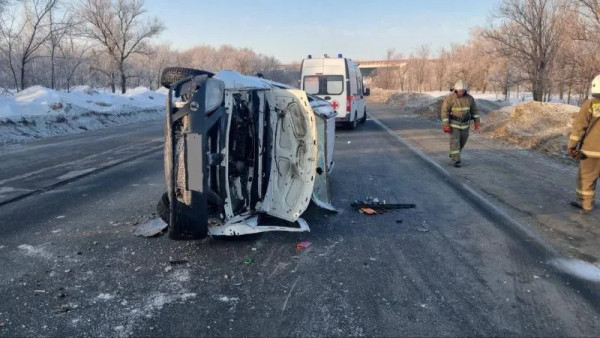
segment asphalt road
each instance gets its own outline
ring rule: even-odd
[[[563,159],[517,148],[495,139],[488,139],[480,133],[472,131],[466,147],[462,155],[463,167],[459,169],[451,167],[448,155],[448,136],[442,132],[439,119],[429,119],[419,116],[419,109],[410,108],[391,108],[384,105],[370,104],[370,112],[396,134],[404,139],[441,165],[454,177],[474,189],[522,223],[535,230],[549,242],[568,256],[600,266],[600,212],[596,211],[584,216],[569,205],[569,201],[577,199],[575,193],[577,169],[577,164],[574,160]],[[482,123],[486,124],[486,116],[482,115]]]
[[[446,336],[470,335],[593,336],[600,332],[599,306],[558,275],[522,241],[489,221],[397,141],[370,120],[355,131],[338,131],[332,187],[334,204],[341,212],[333,215],[311,207],[304,217],[311,226],[311,233],[272,233],[234,240],[170,241],[166,236],[150,239],[135,237],[131,232],[140,224],[154,217],[155,205],[164,190],[161,153],[145,146],[162,133],[160,122],[143,124],[132,134],[129,127],[100,131],[118,147],[131,146],[110,166],[97,172],[90,169],[115,159],[76,166],[68,165],[37,183],[33,175],[25,189],[39,192],[0,207],[0,336],[64,335],[95,336]],[[17,147],[19,166],[2,153],[3,181],[16,176],[5,171],[9,166],[22,175],[44,169],[43,153],[77,152],[68,162],[99,153],[99,143],[92,132],[75,136],[77,143],[61,138],[70,147],[61,147],[48,140]],[[416,203],[418,208],[375,216],[360,215],[349,208],[355,198],[369,196],[400,203]],[[294,246],[301,241],[312,241],[312,247],[298,253]],[[61,177],[75,177],[89,169],[83,177],[58,186]],[[18,188],[19,179],[14,179],[9,187]]]

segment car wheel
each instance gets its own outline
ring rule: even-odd
[[[157,213],[161,220],[168,224],[169,222],[169,204],[168,193],[165,192],[162,196],[157,205]]]
[[[356,128],[358,124],[358,120],[357,113],[356,114],[355,112],[353,121],[349,123],[349,125],[350,129],[354,129]]]
[[[364,124],[367,120],[367,112],[365,108],[364,114],[360,121],[361,124]]]
[[[192,212],[189,207],[182,203],[176,200],[176,207],[175,222],[182,228],[191,228],[191,225],[187,225],[195,222],[192,217],[189,217],[187,213]],[[157,205],[157,212],[159,217],[166,223],[170,226],[169,222],[170,212],[170,205],[168,195],[168,193],[164,193],[159,201]],[[199,239],[206,236],[208,233],[208,227],[204,227],[199,231],[195,234],[193,239]],[[180,239],[185,239],[185,235]],[[212,210],[209,206],[209,211],[213,211]]]
[[[172,84],[176,82],[189,77],[203,75],[207,75],[211,78],[214,74],[213,73],[201,70],[189,68],[175,67],[167,67],[163,69],[161,76],[161,85],[167,88],[170,88]]]

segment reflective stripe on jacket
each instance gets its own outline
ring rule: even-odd
[[[456,93],[452,93],[445,98],[441,110],[441,118],[443,126],[449,125],[453,128],[464,129],[468,129],[470,125],[470,120],[473,119],[477,122],[480,122],[480,116],[474,99],[471,95],[467,94],[459,98]]]

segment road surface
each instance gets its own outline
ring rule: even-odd
[[[140,124],[135,131],[122,127],[3,148],[0,163],[5,197],[0,212],[0,336],[28,335],[133,336],[446,336],[470,335],[593,336],[600,332],[599,307],[595,299],[554,271],[523,239],[514,236],[490,220],[392,136],[370,120],[355,131],[339,130],[336,141],[335,168],[332,178],[333,199],[340,212],[334,215],[311,207],[304,216],[312,228],[310,233],[271,233],[234,240],[170,241],[166,236],[150,239],[136,237],[131,233],[140,224],[154,217],[156,203],[165,189],[159,139],[163,130],[160,121]],[[350,208],[352,200],[371,196],[397,203],[415,203],[418,208],[374,216],[361,215]],[[299,241],[312,241],[312,247],[299,252],[294,249]],[[394,123],[393,116],[383,123]]]

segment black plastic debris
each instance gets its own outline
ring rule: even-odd
[[[380,200],[376,198],[374,199],[369,199],[365,201],[360,200],[356,200],[350,205],[355,209],[360,210],[358,211],[365,210],[372,210],[379,214],[380,213],[390,212],[396,210],[407,209],[411,209],[416,208],[416,204],[389,204],[384,201],[380,201]]]

